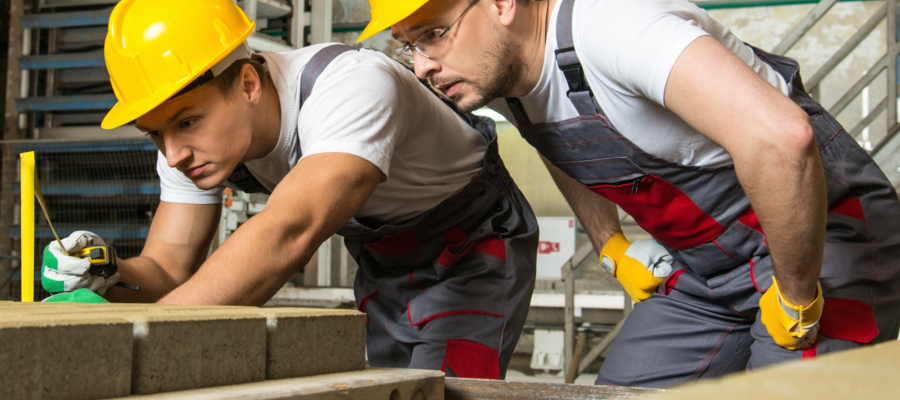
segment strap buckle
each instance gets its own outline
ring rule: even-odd
[[[577,55],[574,54],[574,47],[567,47],[569,48],[557,49],[555,52],[559,69],[563,72],[569,87],[567,95],[573,92],[580,92],[590,90],[586,80],[584,72]],[[575,62],[567,64],[562,64],[560,61],[560,54],[572,52]]]

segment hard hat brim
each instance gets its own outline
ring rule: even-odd
[[[255,22],[251,21],[248,30],[240,35],[237,40],[205,66],[193,72],[190,77],[177,84],[171,85],[167,87],[165,92],[158,92],[154,95],[147,98],[140,102],[128,104],[119,100],[107,114],[101,123],[103,129],[114,129],[131,122],[151,111],[169,99],[204,73],[220,61],[226,57],[239,46],[243,44],[246,40],[255,30]]]
[[[406,2],[396,2],[397,8],[386,10],[372,10],[372,19],[357,39],[357,43],[362,41],[384,30],[388,29],[395,24],[403,20],[411,15],[430,0],[419,0],[410,5],[402,4]],[[406,6],[406,8],[401,7]]]

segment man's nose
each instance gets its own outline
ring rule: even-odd
[[[164,154],[166,155],[168,167],[175,168],[184,163],[189,158],[191,153],[187,146],[181,143],[173,136],[177,135],[163,135]]]
[[[420,79],[426,79],[433,75],[441,70],[441,64],[437,61],[424,56],[414,51],[414,69],[416,76]]]

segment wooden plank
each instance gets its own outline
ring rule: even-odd
[[[543,383],[450,378],[446,378],[444,382],[446,400],[522,400],[581,399],[588,400],[640,398],[659,393],[664,391],[659,389],[617,387]]]
[[[365,400],[442,400],[444,396],[444,374],[439,371],[401,369],[371,368],[366,370],[323,375],[301,378],[275,380],[246,384],[142,396],[127,397],[128,400],[200,400],[223,399],[259,400],[301,399],[342,400],[352,399]]]

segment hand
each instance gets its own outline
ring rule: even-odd
[[[108,301],[96,293],[86,288],[82,288],[74,291],[59,294],[51,296],[43,300],[43,302],[54,302],[73,303],[96,304],[110,303]]]
[[[633,243],[629,242],[622,233],[616,233],[605,244],[600,254],[601,265],[615,276],[635,303],[639,302],[648,298],[671,272],[673,258],[664,247],[654,240],[640,240]]]
[[[812,346],[817,339],[818,323],[822,313],[824,303],[821,286],[817,286],[816,298],[809,306],[797,306],[785,300],[774,276],[773,283],[759,301],[761,320],[770,335],[779,346],[791,350],[804,349]]]
[[[70,255],[89,246],[106,244],[98,235],[85,231],[77,231],[61,241],[69,256],[64,255],[55,240],[45,247],[42,271],[42,287],[52,294],[74,291],[83,288],[87,288],[96,293],[104,294],[120,279],[117,272],[108,277],[90,273],[91,265],[90,260],[72,256]]]

